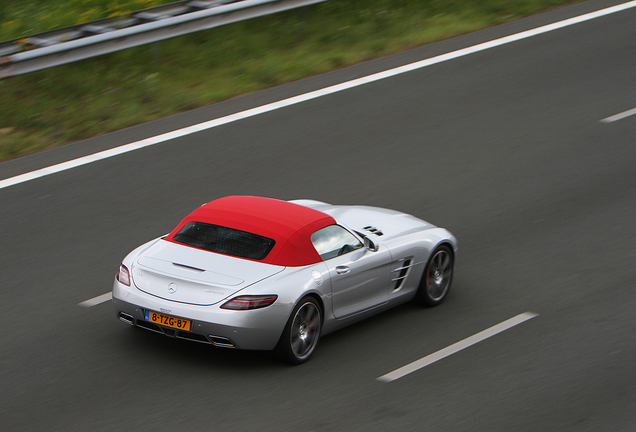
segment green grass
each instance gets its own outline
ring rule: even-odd
[[[59,28],[68,27],[87,22],[107,18],[115,18],[125,16],[132,12],[172,2],[172,0],[1,0],[0,5],[0,41],[5,41],[22,38],[31,35],[48,31]]]
[[[571,2],[567,0],[331,0],[315,6],[309,11],[291,11],[222,27],[21,76],[0,80],[0,160],[12,158],[119,129],[244,94],[494,25]],[[73,25],[85,17],[89,20],[164,3],[158,0],[83,0],[4,0],[0,13],[3,40],[18,38],[54,27]],[[38,6],[46,5],[45,12],[38,12],[38,27],[20,23],[20,31],[10,32]]]

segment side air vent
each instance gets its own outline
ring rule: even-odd
[[[375,227],[371,226],[365,226],[364,229],[378,236],[382,236],[383,234],[383,232]]]
[[[392,281],[395,282],[394,291],[399,289],[402,285],[408,274],[411,267],[412,258],[408,258],[403,260],[400,267],[393,270],[395,275]]]

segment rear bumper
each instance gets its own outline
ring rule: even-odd
[[[243,311],[232,311],[221,309],[218,305],[206,306],[191,305],[182,303],[172,302],[144,293],[133,287],[127,287],[115,281],[113,289],[113,303],[117,317],[123,322],[170,336],[210,344],[217,346],[251,350],[271,350],[275,348],[291,311],[283,304],[276,304],[263,309]],[[158,325],[145,321],[144,316],[146,310],[158,312],[179,318],[192,320],[191,331],[184,331]]]

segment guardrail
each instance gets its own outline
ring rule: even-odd
[[[32,72],[133,47],[245,20],[326,1],[322,0],[186,0],[133,13],[124,19],[105,19],[36,35],[0,44],[0,79]]]

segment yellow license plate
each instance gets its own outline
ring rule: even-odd
[[[182,330],[190,331],[191,326],[191,321],[186,319],[174,317],[156,312],[145,310],[145,321],[147,321],[161,325]]]

